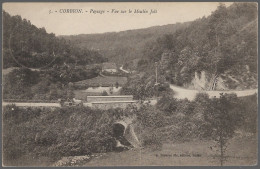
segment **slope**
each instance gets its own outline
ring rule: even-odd
[[[143,57],[143,50],[148,42],[155,41],[156,39],[164,34],[171,34],[180,29],[187,27],[191,23],[187,22],[185,23],[179,23],[166,25],[162,26],[158,26],[147,28],[142,29],[130,30],[118,32],[113,32],[101,34],[84,34],[72,36],[60,36],[68,41],[83,49],[87,48],[90,49],[97,50],[111,61],[119,64],[123,64],[128,61],[133,60],[137,58]]]

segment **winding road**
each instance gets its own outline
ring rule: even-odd
[[[126,73],[130,73],[130,72],[124,69],[123,68],[123,64],[119,69],[124,72]]]
[[[220,93],[225,93],[229,94],[234,93],[239,97],[248,96],[258,93],[258,89],[243,90],[239,90],[221,91],[203,91],[188,89],[183,88],[178,86],[172,85],[170,85],[170,87],[174,92],[174,97],[178,99],[185,99],[185,98],[191,101],[195,99],[197,93],[207,93],[211,99],[212,98],[214,97],[218,98],[220,97]],[[17,106],[22,107],[61,107],[59,103],[44,103],[18,102],[2,102],[2,106],[4,106],[14,104]],[[147,103],[149,102],[149,104],[154,105],[158,102],[157,101],[156,99],[151,99],[144,102]],[[83,106],[87,107],[92,105],[89,103],[83,103]]]
[[[218,98],[220,97],[220,93],[225,93],[229,94],[234,93],[239,97],[247,96],[252,95],[256,93],[258,93],[258,89],[242,90],[238,90],[220,91],[201,91],[197,90],[187,89],[173,85],[170,85],[170,87],[175,93],[174,92],[174,97],[179,99],[183,99],[187,98],[189,100],[194,100],[196,95],[196,94],[201,93],[207,93],[211,99],[212,98],[214,97]]]

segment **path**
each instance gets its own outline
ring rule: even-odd
[[[2,102],[2,106],[4,106],[14,104],[19,107],[60,107],[62,106],[58,103],[34,103],[18,102]]]
[[[124,72],[126,73],[130,73],[130,72],[124,69],[123,68],[123,64],[119,69]]]

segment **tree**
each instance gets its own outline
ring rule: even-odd
[[[117,88],[119,87],[119,83],[117,81],[115,84],[116,89]]]
[[[216,144],[214,145],[216,146],[218,151],[220,151],[220,155],[219,157],[221,166],[223,166],[225,161],[226,161],[226,157],[225,155],[228,144],[229,139],[233,137],[235,131],[240,124],[243,118],[243,109],[236,95],[232,94],[229,94],[231,95],[221,93],[219,99],[214,97],[211,101],[210,109],[207,110],[209,111],[204,113],[204,118],[206,122],[208,124],[204,126],[206,131],[209,135],[209,137],[213,139],[214,140]]]
[[[106,92],[105,89],[102,93],[102,96],[108,96],[107,90]]]
[[[176,111],[177,107],[177,103],[178,103],[176,98],[174,98],[170,95],[166,95],[166,93],[158,102],[156,106],[158,106],[156,107],[166,113],[170,114]]]
[[[33,96],[32,95],[30,87],[38,83],[39,79],[39,74],[38,72],[34,72],[29,69],[25,69],[23,68],[21,69],[15,69],[7,75],[4,78],[3,91],[5,99],[6,98],[24,98],[29,99]]]
[[[113,87],[112,85],[109,89],[109,92],[112,96],[113,92]]]

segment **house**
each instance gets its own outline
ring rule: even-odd
[[[117,68],[116,64],[111,62],[112,63],[108,62],[105,62],[107,63],[103,63],[102,68],[102,72],[116,73],[117,72]]]

